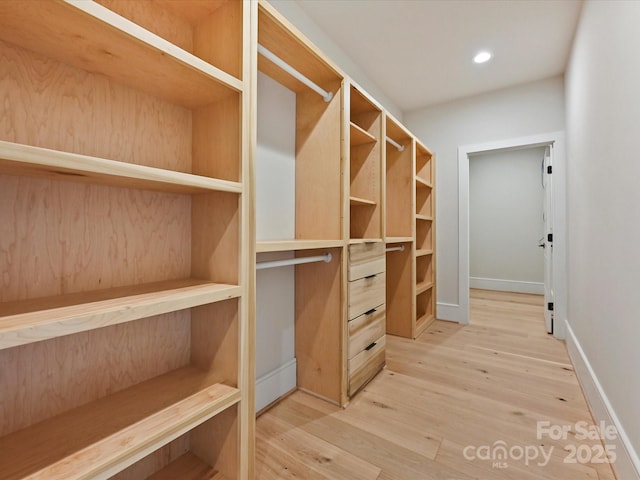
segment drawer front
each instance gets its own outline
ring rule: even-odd
[[[386,277],[385,273],[381,273],[350,282],[349,283],[349,321],[380,305],[384,304],[386,300]]]
[[[385,305],[383,304],[370,313],[366,313],[350,321],[348,325],[349,331],[349,360],[361,352],[368,346],[379,338],[385,335],[386,326],[385,323]]]
[[[374,344],[369,346],[369,348],[362,351],[349,361],[349,396],[354,395],[357,391],[377,374],[385,366],[385,345],[386,337],[382,335]]]
[[[348,276],[350,281],[356,280],[368,276],[379,273],[384,272],[386,268],[385,244],[381,242],[373,243],[355,244],[349,246],[349,269]]]

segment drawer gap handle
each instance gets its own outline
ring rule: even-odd
[[[376,312],[377,310],[378,309],[375,308],[371,309],[365,312],[364,315],[370,315]]]
[[[370,279],[375,277],[376,275],[377,274],[374,274],[370,275],[363,277],[366,279]]]
[[[377,343],[375,342],[372,343],[365,348],[366,351],[368,351],[375,347]]]

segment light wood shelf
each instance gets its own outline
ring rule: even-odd
[[[256,253],[279,252],[286,251],[309,250],[328,248],[333,248],[342,247],[345,243],[341,240],[271,240],[267,241],[258,241],[256,244]]]
[[[402,237],[385,237],[385,241],[387,244],[402,243],[412,242],[414,237],[410,236],[404,236]]]
[[[351,196],[349,197],[350,205],[353,206],[376,206],[377,202],[368,199],[356,197],[355,196]]]
[[[195,455],[191,452],[187,452],[161,470],[146,479],[149,480],[225,480],[225,477]]]
[[[415,330],[416,330],[415,336],[417,337],[435,320],[435,316],[431,313],[427,313],[417,318],[416,322],[416,326]]]
[[[416,176],[415,179],[416,183],[416,187],[421,188],[432,188],[432,183],[418,176]]]
[[[432,288],[433,286],[433,282],[431,281],[423,281],[425,282],[421,282],[416,285],[416,295],[418,295]]]
[[[432,221],[433,219],[434,218],[430,215],[416,214],[415,216],[416,220],[427,221]]]
[[[101,74],[122,83],[177,104],[190,108],[208,105],[228,96],[234,92],[242,91],[243,83],[238,79],[95,2],[68,0],[60,2],[20,1],[0,1],[0,38],[80,69]]]
[[[416,250],[416,257],[417,257],[434,254],[432,249],[419,249],[421,250]]]
[[[0,463],[3,469],[3,480],[12,480],[28,478],[37,472],[38,477],[50,480],[65,480],[100,477],[105,478],[118,472],[131,465],[148,454],[197,426],[240,400],[240,390],[226,385],[217,383],[211,376],[193,367],[184,367],[131,387],[6,436],[0,439]]]
[[[350,239],[349,242],[350,245],[360,244],[371,243],[375,243],[382,242],[382,238],[358,238],[356,239]]]
[[[199,193],[210,191],[241,193],[243,188],[240,183],[128,163],[14,143],[0,140],[0,173],[41,177],[122,187],[155,190],[174,193]]]
[[[8,348],[121,323],[225,300],[240,296],[242,289],[238,286],[191,280],[181,280],[123,287],[0,304],[0,349]]]
[[[356,124],[350,121],[350,145],[353,147],[368,144],[374,143],[377,141],[376,137],[371,134]]]

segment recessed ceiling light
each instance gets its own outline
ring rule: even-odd
[[[484,63],[488,61],[492,58],[492,54],[490,52],[486,51],[482,51],[478,53],[477,53],[473,60],[476,63],[481,64],[479,63]]]

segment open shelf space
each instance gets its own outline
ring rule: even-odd
[[[350,145],[353,147],[377,142],[377,138],[366,131],[357,125],[350,121]]]
[[[0,174],[22,175],[123,187],[155,190],[173,193],[200,193],[210,191],[241,193],[243,188],[240,183],[139,165],[25,145],[0,140]]]
[[[38,0],[28,1],[0,1],[0,38],[75,67],[104,75],[119,82],[188,108],[201,107],[225,98],[234,91],[242,91],[242,82],[236,78],[95,2],[64,2]]]
[[[433,255],[424,255],[416,258],[416,284],[433,284],[434,280],[435,280],[434,275]]]
[[[414,293],[414,279],[412,261],[412,243],[410,241],[399,244],[406,248],[402,251],[386,252],[386,332],[390,334],[411,337],[411,328],[414,311],[415,298]],[[393,247],[399,246],[396,242]]]
[[[212,417],[240,400],[240,393],[238,389],[219,383],[211,375],[192,367],[184,367],[157,377],[0,438],[0,463],[3,467],[3,480],[18,480],[35,473],[48,479],[70,480],[117,473],[143,457],[149,452],[158,448]]]
[[[416,188],[432,188],[432,183],[427,181],[420,177],[416,176],[415,178],[416,184]]]
[[[433,182],[432,153],[418,141],[416,141],[416,180],[420,179],[420,182],[427,186],[431,186]]]
[[[420,334],[435,318],[433,298],[433,289],[430,288],[416,295],[416,329],[414,337]]]
[[[328,248],[342,247],[344,243],[342,240],[271,240],[269,241],[258,241],[256,245],[256,253],[276,252],[287,251],[306,250]]]
[[[433,282],[431,281],[425,281],[416,284],[416,294],[420,294],[428,290],[433,287]]]
[[[225,480],[225,477],[191,452],[187,452],[158,472],[147,478],[147,480],[174,480],[178,479],[183,480]]]
[[[432,198],[433,194],[432,189],[426,189],[416,188],[416,216],[418,217],[423,216],[432,217],[434,212],[433,211],[433,205]]]
[[[133,321],[138,319],[225,300],[240,296],[242,290],[239,286],[219,284],[194,280],[181,280],[139,285],[12,302],[0,304],[0,349],[12,347],[121,323]]]
[[[433,222],[431,221],[418,220],[416,223],[416,250],[433,250]]]
[[[413,166],[413,141],[409,133],[390,116],[386,115],[386,136],[392,139],[404,147],[403,151],[399,151],[396,147],[387,142],[385,147],[386,155],[386,237],[404,237],[413,236],[414,211],[413,206],[414,175]]]

